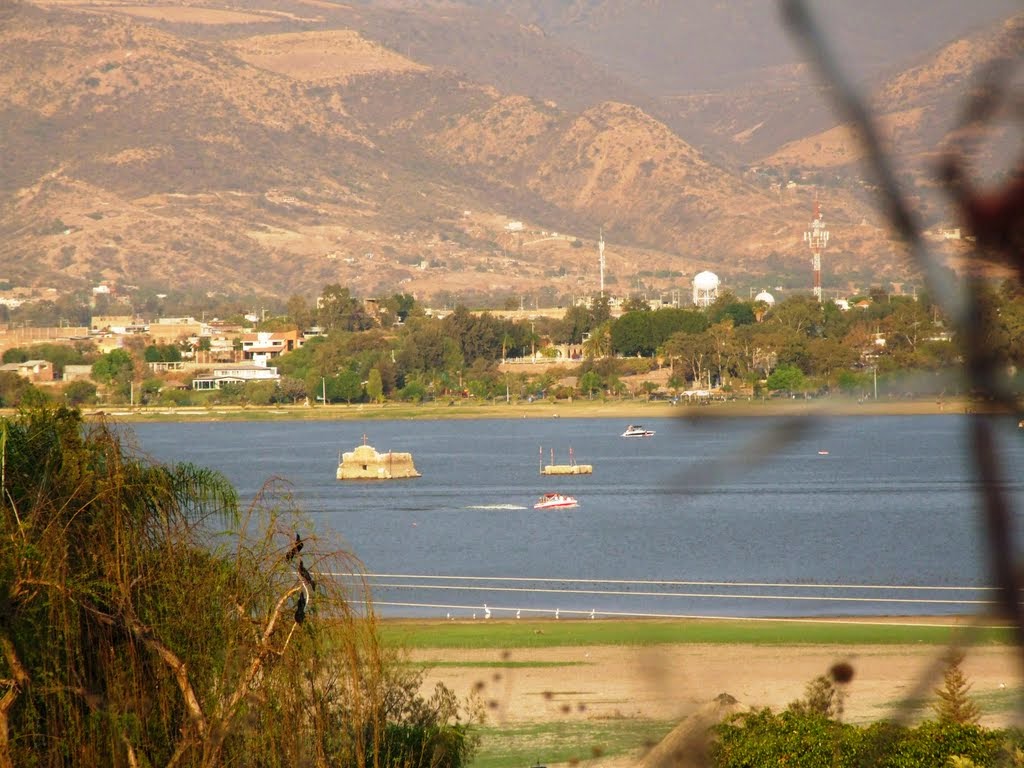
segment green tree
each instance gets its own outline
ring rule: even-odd
[[[963,651],[954,648],[947,655],[942,687],[938,688],[934,691],[938,698],[933,707],[940,723],[968,724],[977,724],[980,716],[979,706],[968,696],[971,686],[964,675],[961,666],[964,659]]]
[[[406,383],[399,393],[399,396],[402,400],[414,402],[420,402],[426,397],[426,388],[419,380],[413,380]]]
[[[792,296],[775,305],[765,322],[786,329],[792,334],[806,337],[819,334],[824,320],[824,311],[821,303],[812,296],[808,295]]]
[[[319,325],[329,332],[341,330],[346,331],[356,331],[368,329],[374,325],[374,321],[366,312],[361,301],[351,295],[348,289],[336,283],[324,287],[318,303],[317,318]]]
[[[487,312],[477,315],[472,313],[464,306],[460,305],[442,321],[443,333],[460,349],[462,357],[466,362],[471,364],[479,359],[490,361],[500,360],[506,337],[513,339],[514,326],[509,322],[496,318]]]
[[[600,375],[596,371],[590,370],[580,376],[578,383],[578,387],[581,393],[590,396],[597,392],[601,391],[603,387]]]
[[[258,406],[266,406],[275,402],[279,393],[277,382],[273,381],[248,381],[243,386],[243,399],[245,403]]]
[[[146,403],[156,401],[163,386],[163,380],[156,377],[151,377],[144,380],[141,385],[140,390],[141,402]]]
[[[782,391],[792,393],[803,392],[806,380],[804,374],[797,366],[788,365],[781,365],[770,374],[767,380],[767,386],[770,391]]]
[[[603,358],[611,354],[612,350],[612,328],[615,322],[610,320],[599,325],[592,330],[589,337],[584,343],[584,355],[590,359],[598,359]]]
[[[622,310],[623,314],[635,311],[650,311],[650,305],[645,299],[638,295],[631,295],[622,303]]]
[[[341,372],[330,381],[328,388],[328,396],[334,399],[344,400],[346,403],[350,404],[354,401],[361,399],[363,395],[363,387],[358,372],[350,369]]]
[[[677,364],[681,369],[682,374],[696,385],[701,386],[706,383],[709,367],[714,351],[714,345],[711,337],[707,332],[693,333],[683,331],[675,334],[668,339],[664,348],[666,354],[672,362],[673,370]]]
[[[30,359],[29,353],[27,349],[16,347],[5,349],[2,355],[2,361],[4,364],[17,363],[23,363]]]
[[[0,371],[0,407],[11,408],[20,406],[27,395],[34,387],[27,379],[11,371]]]
[[[88,381],[79,380],[68,383],[65,387],[63,393],[64,401],[70,406],[75,407],[96,402],[97,390],[96,385]]]
[[[579,303],[568,308],[554,335],[555,342],[575,344],[581,343],[584,334],[590,332],[595,325],[591,310]]]
[[[383,398],[383,386],[381,373],[379,368],[375,367],[370,370],[366,387],[367,395],[371,402],[380,403]]]
[[[726,320],[731,321],[734,326],[746,325],[755,322],[754,302],[750,301],[741,301],[731,292],[725,291],[720,294],[716,300],[707,310],[708,317],[710,324],[716,324]]]
[[[130,377],[133,371],[134,363],[131,355],[123,349],[115,349],[101,356],[92,366],[92,374],[94,379],[102,383],[109,384],[124,377],[126,374]]]
[[[285,402],[295,403],[308,397],[308,391],[305,382],[298,378],[287,376],[282,376],[278,387],[281,398]]]
[[[703,311],[668,307],[657,310],[651,314],[651,321],[652,341],[656,347],[662,347],[673,334],[683,331],[691,333],[700,333],[708,328],[708,317]]]
[[[416,303],[415,298],[410,294],[400,293],[396,293],[384,300],[384,305],[388,311],[392,313],[398,321],[404,323],[409,316],[416,310]]]
[[[311,308],[306,298],[296,294],[289,297],[286,303],[285,310],[286,314],[290,320],[298,329],[303,330],[310,328],[314,323],[315,310]]]
[[[710,365],[717,375],[719,383],[723,385],[727,384],[731,373],[739,374],[739,355],[734,324],[730,316],[726,315],[724,319],[711,326],[707,332],[711,347]]]
[[[611,342],[613,351],[619,354],[629,356],[636,355],[651,356],[657,347],[654,337],[652,323],[652,313],[645,311],[634,311],[622,315],[614,322],[611,332]]]
[[[171,344],[151,344],[145,348],[143,357],[146,362],[177,362],[181,360],[181,349],[177,345]]]

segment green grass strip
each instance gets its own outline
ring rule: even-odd
[[[518,726],[485,726],[476,731],[481,737],[480,748],[468,768],[528,768],[532,766],[559,763],[577,763],[598,758],[605,758],[638,753],[658,743],[677,723],[638,719],[609,719],[537,724]]]
[[[644,646],[666,644],[841,645],[900,644],[944,645],[953,639],[976,644],[1013,644],[1014,638],[1010,628],[992,627],[968,630],[966,626],[957,627],[891,623],[759,621],[717,620],[632,620],[495,621],[467,623],[436,621],[393,620],[380,622],[381,634],[386,643],[410,649],[519,649],[588,646]]]

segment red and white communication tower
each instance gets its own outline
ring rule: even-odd
[[[813,294],[820,303],[822,298],[821,279],[821,256],[829,240],[829,233],[825,226],[820,213],[819,203],[816,198],[814,205],[814,217],[810,225],[810,229],[804,232],[804,240],[809,246],[812,253],[813,281]]]

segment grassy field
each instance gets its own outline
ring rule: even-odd
[[[791,646],[802,645],[891,645],[912,644],[945,645],[968,631],[966,620],[953,626],[954,619],[946,618],[930,622],[914,619],[904,622],[896,620],[789,621],[617,620],[574,620],[459,622],[391,620],[381,623],[381,632],[386,642],[409,649],[513,649],[617,645],[646,646],[664,644],[745,644]],[[972,643],[1012,644],[1014,640],[1011,628],[986,626],[970,630]]]
[[[569,723],[563,722],[516,725],[504,727],[484,726],[479,732],[482,746],[471,764],[472,768],[527,768],[541,764],[561,763],[578,765],[588,760],[629,755],[659,742],[677,724],[671,721],[641,720],[627,719]]]

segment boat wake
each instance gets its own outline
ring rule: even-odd
[[[466,509],[493,510],[522,510],[527,508],[527,506],[510,504],[486,504],[484,505],[471,505],[466,507]]]

